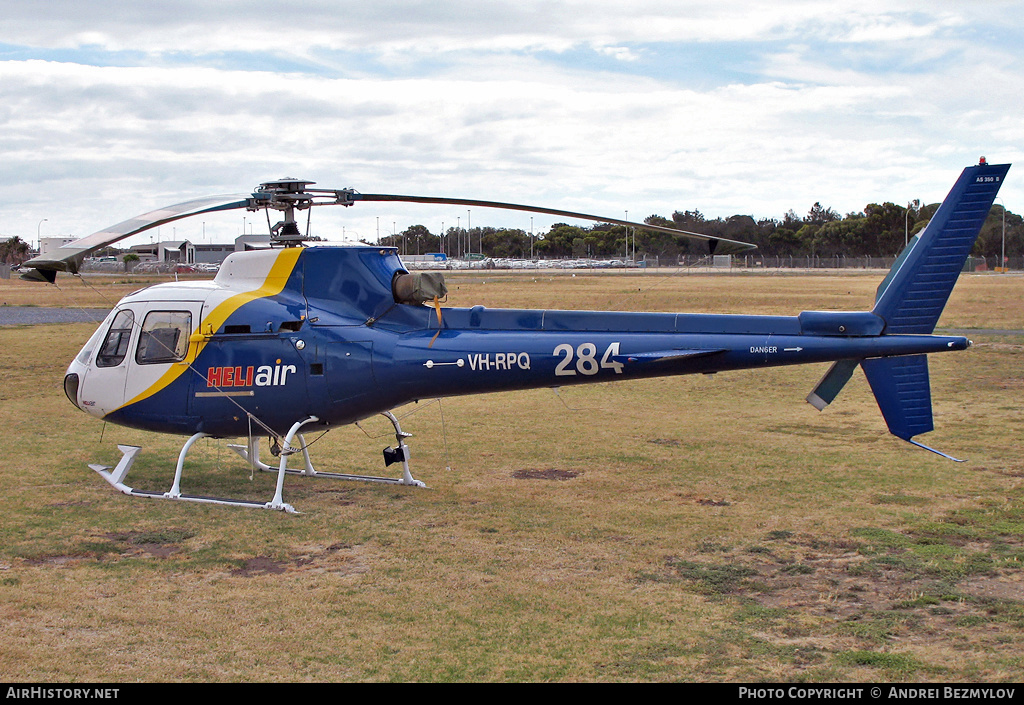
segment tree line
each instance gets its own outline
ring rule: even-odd
[[[781,219],[756,219],[745,214],[710,220],[698,211],[675,211],[670,219],[655,214],[644,219],[645,223],[751,243],[758,247],[758,253],[767,257],[876,257],[895,256],[904,248],[906,241],[924,228],[940,204],[923,205],[916,201],[905,207],[889,203],[869,204],[861,211],[843,216],[817,202],[803,218],[791,210]],[[672,233],[600,223],[587,227],[557,222],[547,232],[533,235],[521,229],[481,226],[470,229],[451,227],[442,234],[434,234],[423,224],[412,225],[399,234],[382,237],[379,244],[397,246],[402,254],[446,253],[450,257],[482,256],[492,258],[552,259],[571,258],[621,258],[653,256],[664,258],[707,254],[706,245]],[[1024,218],[997,204],[991,209],[972,252],[975,256],[999,258],[1002,251],[1005,224],[1005,255],[1012,258],[1024,254]],[[31,258],[28,244],[16,236],[0,240],[0,262],[15,265]]]
[[[905,207],[888,202],[881,204],[870,203],[861,211],[842,215],[816,202],[803,218],[791,210],[781,219],[756,220],[747,214],[709,219],[698,211],[675,211],[670,218],[652,215],[644,219],[645,223],[755,244],[760,255],[776,257],[895,256],[901,252],[907,241],[925,227],[939,205],[914,202]],[[545,233],[532,235],[524,230],[485,226],[470,229],[451,227],[442,235],[432,233],[425,225],[416,224],[397,234],[381,237],[380,244],[395,246],[404,254],[443,252],[454,258],[474,254],[495,258],[625,258],[635,251],[637,258],[650,255],[662,258],[707,254],[706,245],[678,235],[651,230],[599,223],[588,227],[557,222]],[[998,203],[991,210],[972,253],[976,256],[1000,257],[1005,217],[1005,254],[1016,257],[1024,253],[1024,223],[1021,216],[1006,210]]]

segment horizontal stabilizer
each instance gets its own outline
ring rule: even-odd
[[[806,399],[810,404],[820,411],[833,401],[840,391],[851,378],[860,360],[851,360],[839,360],[834,363]]]
[[[727,352],[723,349],[674,349],[672,350],[665,350],[612,356],[616,362],[628,363],[635,362],[666,362],[676,360],[708,356],[720,353]]]

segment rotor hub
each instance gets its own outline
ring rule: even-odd
[[[288,247],[300,245],[309,238],[309,233],[302,234],[297,224],[295,216],[296,210],[304,210],[316,205],[351,205],[350,194],[354,193],[349,189],[341,190],[309,189],[317,182],[287,177],[281,179],[262,183],[249,200],[247,210],[253,211],[274,209],[284,212],[284,219],[270,228],[271,243]]]

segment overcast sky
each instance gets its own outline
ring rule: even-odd
[[[0,235],[82,236],[156,207],[212,194],[249,192],[262,181],[289,176],[313,180],[325,188],[510,201],[638,219],[696,209],[711,218],[738,214],[780,219],[790,208],[803,216],[816,200],[844,214],[876,201],[940,201],[962,169],[984,155],[993,163],[1020,162],[1024,143],[1024,8],[1021,1],[808,0],[804,1],[591,0],[296,2],[117,2],[0,0],[0,172],[9,191],[0,204]],[[314,232],[334,239],[369,238],[420,222],[435,232],[454,224],[530,226],[530,216],[481,209],[362,204],[314,211]],[[235,212],[164,225],[158,238],[205,240],[228,242],[256,219],[255,232],[266,231],[266,218]],[[1010,211],[1024,212],[1023,162],[1012,170],[1000,197]],[[534,215],[534,229],[544,231],[556,218]]]

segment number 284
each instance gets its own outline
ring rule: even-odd
[[[614,360],[614,356],[619,355],[620,342],[611,342],[598,361],[597,356],[597,346],[592,343],[582,343],[574,349],[570,344],[559,344],[552,353],[557,357],[563,357],[555,369],[555,376],[574,376],[578,373],[585,375],[595,375],[602,369],[612,369],[617,375],[622,373],[623,364]]]

